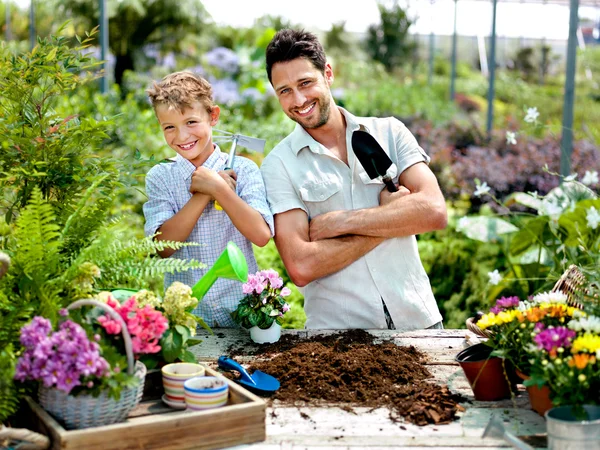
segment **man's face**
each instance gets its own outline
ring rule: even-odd
[[[326,124],[329,118],[332,101],[330,89],[333,78],[331,66],[327,64],[324,75],[314,67],[311,62],[303,58],[298,58],[291,61],[276,63],[272,68],[271,74],[272,84],[281,106],[286,115],[306,129],[313,129],[318,128]]]

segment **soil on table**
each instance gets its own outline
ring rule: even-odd
[[[457,403],[466,399],[450,391],[447,386],[440,386],[432,382],[432,376],[424,364],[426,357],[414,347],[401,347],[391,342],[374,342],[375,337],[364,330],[349,330],[338,334],[318,335],[303,339],[297,336],[285,335],[278,342],[261,346],[252,351],[229,348],[231,355],[251,354],[259,357],[250,366],[248,371],[260,370],[277,378],[282,386],[271,398],[286,404],[301,406],[316,406],[334,402],[350,412],[354,406],[364,406],[373,408],[388,407],[391,419],[397,421],[405,420],[418,425],[443,424],[456,419],[456,413],[464,409]]]

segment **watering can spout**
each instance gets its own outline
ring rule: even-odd
[[[513,434],[506,430],[502,422],[498,417],[492,416],[484,432],[482,437],[484,438],[488,437],[502,439],[513,447],[517,449],[524,450],[534,450],[533,447],[525,443]]]
[[[199,300],[201,300],[218,278],[224,278],[246,282],[248,278],[248,266],[244,255],[237,245],[229,241],[226,247],[214,264],[207,272],[192,288],[192,295]]]

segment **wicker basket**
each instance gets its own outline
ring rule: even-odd
[[[40,387],[39,394],[39,402],[42,407],[65,425],[65,429],[79,429],[100,426],[124,421],[131,410],[140,402],[143,392],[146,369],[145,365],[138,361],[134,363],[131,339],[125,323],[118,313],[106,304],[95,300],[79,300],[69,305],[68,309],[72,309],[87,305],[99,307],[105,310],[112,318],[120,323],[124,340],[128,363],[128,374],[136,376],[140,381],[136,386],[122,389],[121,394],[118,400],[109,397],[105,391],[97,397],[84,394],[73,396],[55,388]]]
[[[567,304],[582,310],[584,306],[576,300],[577,294],[585,294],[587,293],[584,287],[586,280],[583,274],[576,265],[570,265],[553,287],[552,292],[562,291],[567,297]],[[476,324],[474,317],[471,317],[466,320],[466,325],[469,330],[481,337],[488,338],[492,336],[493,332],[489,330],[481,330]]]

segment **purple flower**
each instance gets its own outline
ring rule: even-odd
[[[36,315],[30,323],[21,328],[20,341],[23,346],[27,348],[33,348],[43,339],[48,335],[52,328],[49,320]]]
[[[576,336],[576,332],[565,327],[554,327],[542,331],[533,338],[539,349],[543,349],[549,352],[560,347],[569,347],[572,339]]]
[[[205,54],[205,57],[208,64],[217,68],[227,73],[233,74],[237,72],[239,65],[239,59],[236,53],[229,48],[221,47],[217,47],[210,51]]]
[[[490,309],[490,312],[496,314],[509,308],[513,308],[519,306],[520,299],[515,296],[510,297],[503,297],[497,300],[495,306]]]

